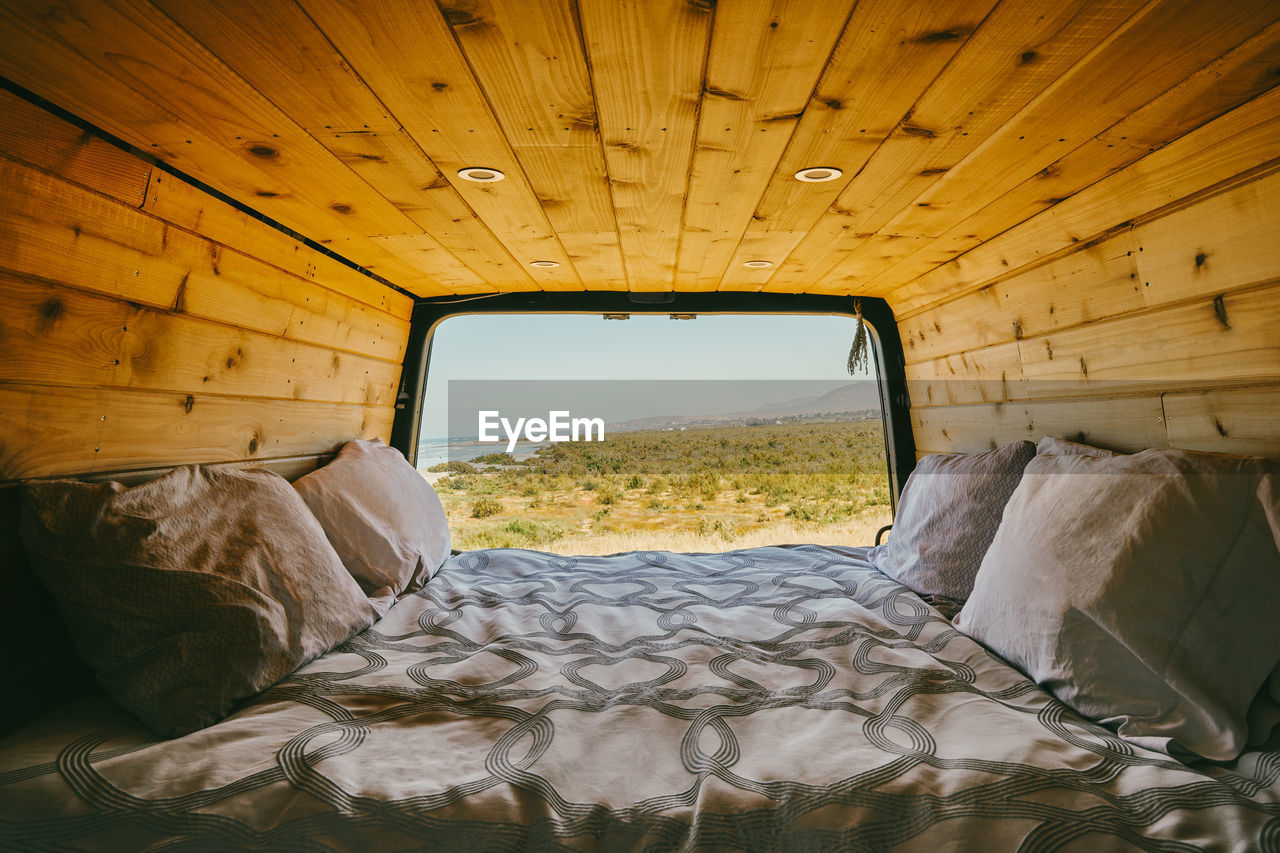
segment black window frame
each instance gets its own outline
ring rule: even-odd
[[[455,316],[491,314],[618,314],[641,315],[691,314],[772,314],[853,316],[853,297],[753,292],[697,292],[653,293],[613,291],[531,291],[479,297],[462,296],[415,300],[405,356],[390,443],[416,465],[425,390],[425,381],[434,331],[440,323]],[[862,316],[869,328],[877,368],[892,510],[896,507],[903,486],[916,463],[914,436],[911,427],[903,348],[897,324],[887,303],[880,298],[858,297]]]

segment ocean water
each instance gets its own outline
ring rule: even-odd
[[[424,470],[434,465],[452,460],[469,461],[477,457],[497,452],[506,452],[506,442],[484,443],[454,439],[424,439],[419,445],[417,464],[418,469]],[[513,455],[518,459],[524,459],[544,447],[548,446],[548,442],[518,442]]]

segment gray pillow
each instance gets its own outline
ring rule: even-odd
[[[1117,452],[1087,444],[1068,440],[1046,435],[1036,445],[1036,455],[1054,454],[1061,455],[1086,455],[1098,457],[1110,457],[1124,455]]]
[[[1004,506],[1021,478],[1024,467],[1035,456],[1035,446],[1027,440],[980,453],[928,455],[920,460],[904,487],[889,542],[871,549],[867,557],[880,571],[922,595],[938,595],[960,600],[968,598],[982,559],[998,528]]]
[[[451,538],[444,509],[434,490],[397,450],[377,441],[349,441],[328,465],[297,480],[293,485],[317,519],[350,574],[354,577],[379,611],[384,613],[397,596],[420,588],[450,556]]]
[[[972,594],[954,624],[1020,669],[1068,705],[1143,746],[1177,755],[1187,751],[1209,759],[1231,760],[1244,748],[1249,732],[1248,708],[1280,659],[1280,621],[1274,615],[1280,597],[1280,476],[1267,460],[1174,450],[1152,450],[1106,458],[1079,455],[1040,455],[1029,464],[982,565]]]
[[[178,736],[210,725],[229,713],[235,701],[251,696],[372,623],[372,609],[329,545],[320,527],[286,480],[268,471],[184,467],[130,489],[118,483],[87,484],[71,480],[25,485],[20,529],[32,567],[56,601],[78,651],[109,695],[161,735]]]

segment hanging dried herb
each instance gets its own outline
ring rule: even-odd
[[[854,375],[860,372],[867,372],[869,364],[869,343],[865,323],[862,318],[860,300],[854,300],[853,308],[857,325],[857,329],[850,350],[847,363],[847,368],[850,375]]]

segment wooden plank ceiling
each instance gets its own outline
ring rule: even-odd
[[[1273,0],[551,0],[4,0],[0,5],[0,75],[421,296],[538,289],[745,290],[881,295],[893,301],[907,284],[1280,84],[1280,2]],[[499,169],[507,178],[493,185],[467,182],[457,172],[470,165]],[[792,175],[814,165],[843,171],[836,181],[803,184]]]

